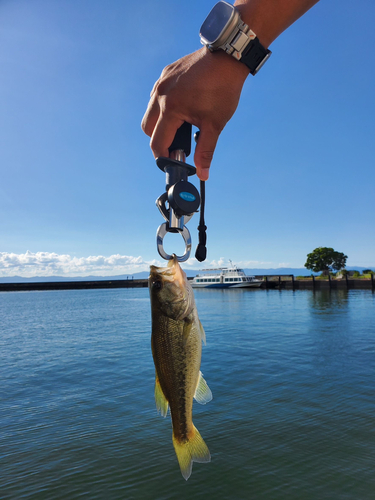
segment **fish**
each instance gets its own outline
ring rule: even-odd
[[[193,462],[207,463],[211,460],[209,449],[193,423],[192,417],[193,397],[199,404],[205,404],[212,400],[212,394],[200,370],[202,347],[202,343],[206,343],[205,332],[199,319],[192,288],[188,281],[185,273],[181,268],[174,254],[166,267],[150,266],[149,287],[150,294],[152,327],[151,344],[155,368],[155,400],[157,409],[165,418],[169,406],[172,423],[172,440],[182,475],[186,481],[191,476]]]

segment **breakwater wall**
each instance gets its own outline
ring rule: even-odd
[[[292,275],[280,275],[266,276],[260,275],[255,278],[264,280],[260,289],[288,289],[297,290],[308,289],[312,290],[341,289],[370,289],[375,291],[375,280],[374,276],[366,279],[344,278],[339,280],[330,278],[322,279],[316,277],[296,278]],[[104,289],[117,288],[146,288],[148,285],[148,279],[129,279],[125,280],[109,280],[87,281],[36,282],[0,283],[0,292],[56,290]]]
[[[12,283],[0,283],[0,291],[31,291],[54,290],[90,289],[128,288],[142,288],[148,286],[148,279],[143,279],[133,280],[127,279],[129,280],[109,280],[87,281],[72,281],[50,282],[34,282]]]
[[[307,289],[315,290],[340,289],[366,289],[375,290],[375,279],[373,275],[371,278],[357,278],[345,277],[341,279],[334,279],[329,276],[325,280],[314,276],[296,279],[293,275],[276,275],[272,276],[255,276],[259,279],[264,279],[261,288],[265,289],[269,289],[273,288],[298,290]]]

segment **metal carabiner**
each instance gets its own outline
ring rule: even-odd
[[[161,224],[158,229],[156,234],[157,248],[159,254],[163,259],[167,260],[171,260],[174,256],[168,254],[164,251],[163,244],[163,240],[166,234],[169,232],[167,228],[167,221],[166,223]],[[183,229],[180,233],[184,239],[185,245],[185,253],[181,256],[175,256],[179,262],[184,262],[189,259],[192,245],[190,233],[188,229],[184,224]]]

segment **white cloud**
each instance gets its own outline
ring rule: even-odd
[[[142,271],[149,271],[149,264],[160,265],[164,265],[158,261],[147,262],[140,256],[136,257],[117,254],[107,257],[103,256],[75,257],[65,254],[60,254],[48,252],[32,252],[28,251],[23,254],[0,252],[0,276],[4,277],[18,275],[25,277],[42,276],[73,276],[96,275],[103,275],[130,274]]]
[[[166,261],[160,260],[145,261],[141,256],[137,257],[117,254],[105,257],[101,255],[84,257],[78,257],[67,254],[59,254],[52,252],[32,252],[28,251],[22,254],[0,252],[0,277],[5,277],[18,275],[23,277],[52,276],[74,277],[91,275],[96,276],[128,275],[143,271],[148,271],[151,264],[162,267],[166,265]],[[216,260],[200,263],[193,257],[182,264],[183,269],[197,270],[205,268],[213,268],[230,266],[229,260],[222,257]],[[264,268],[289,267],[289,263],[280,263],[246,260],[232,262],[240,268]]]

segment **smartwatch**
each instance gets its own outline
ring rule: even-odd
[[[232,5],[224,1],[219,1],[213,8],[203,23],[200,29],[200,37],[201,43],[207,47],[210,51],[221,49],[246,65],[249,69],[251,74],[255,75],[271,55],[271,51],[267,49],[262,45],[254,32],[243,22],[237,9]]]

